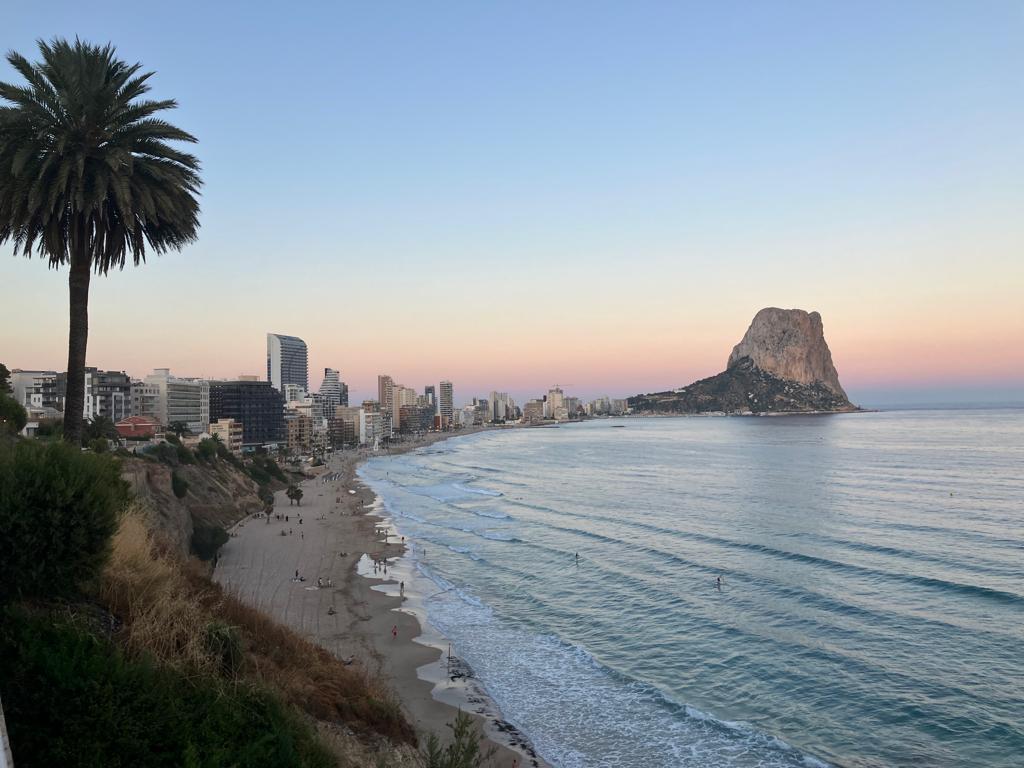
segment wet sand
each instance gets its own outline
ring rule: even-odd
[[[477,716],[484,730],[498,748],[493,764],[499,768],[545,766],[515,728],[495,717],[493,707],[464,664],[442,653],[443,639],[430,632],[424,635],[412,605],[421,603],[423,595],[399,595],[399,578],[409,567],[400,561],[405,548],[398,536],[388,534],[386,522],[373,513],[376,496],[354,473],[359,463],[371,456],[388,455],[361,450],[338,453],[301,485],[304,492],[300,507],[290,503],[282,490],[275,495],[275,508],[269,519],[248,518],[236,525],[222,551],[213,577],[242,600],[310,638],[339,657],[365,666],[370,673],[383,676],[398,695],[407,717],[419,731],[436,733],[446,742],[457,705]],[[468,433],[432,434],[391,449],[391,455],[411,450],[451,437]],[[373,574],[373,560],[381,564],[387,559],[389,571]]]

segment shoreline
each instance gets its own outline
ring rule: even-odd
[[[474,717],[484,738],[497,749],[492,764],[498,768],[548,768],[521,732],[502,718],[500,711],[468,668],[458,657],[444,658],[448,641],[426,622],[425,596],[410,587],[430,580],[417,573],[406,555],[408,550],[375,492],[358,476],[357,469],[365,460],[403,454],[449,439],[502,428],[485,427],[457,432],[432,433],[381,452],[359,449],[337,453],[300,484],[305,493],[301,507],[291,506],[283,492],[276,493],[274,511],[269,519],[247,518],[234,525],[212,577],[242,600],[314,641],[340,658],[361,664],[368,674],[386,680],[412,725],[420,732],[435,733],[446,744],[457,709],[462,709]],[[390,573],[373,572],[373,562],[387,562]],[[406,594],[400,594],[399,581],[406,582]]]

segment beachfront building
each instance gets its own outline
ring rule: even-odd
[[[439,390],[438,413],[441,417],[441,428],[445,430],[454,426],[454,395],[452,382],[446,380],[439,383]]]
[[[234,419],[243,425],[243,448],[252,448],[263,445],[280,443],[285,437],[283,396],[269,382],[254,380],[210,381],[210,415],[213,420]]]
[[[308,372],[308,350],[305,342],[298,337],[280,334],[267,333],[267,380],[275,390],[284,394],[284,385],[291,384],[300,385],[304,393],[309,391]]]
[[[400,407],[400,414],[401,432],[408,434],[430,431],[433,427],[434,419],[434,412],[428,407],[423,407],[417,404],[407,404]]]
[[[290,454],[310,454],[313,450],[313,421],[309,416],[295,415],[286,419],[287,448]]]
[[[211,437],[217,437],[222,444],[232,453],[237,455],[242,451],[244,429],[242,423],[236,420],[229,418],[219,419],[211,423],[209,431]]]
[[[394,384],[392,398],[393,407],[392,418],[392,425],[393,431],[404,431],[402,425],[402,409],[408,406],[413,406],[417,405],[419,396],[417,392],[413,389],[400,384]]]
[[[382,374],[378,376],[378,399],[380,411],[382,418],[382,426],[386,434],[390,436],[393,426],[393,420],[394,404],[393,400],[394,388],[394,381],[390,375]]]
[[[325,368],[322,382],[319,389],[319,393],[323,399],[325,413],[331,414],[338,405],[348,406],[348,386],[340,380],[339,371],[329,368]]]
[[[362,444],[370,446],[377,447],[383,437],[382,415],[376,411],[367,411],[364,407],[361,411],[360,422],[360,432]]]
[[[564,408],[565,404],[565,398],[563,390],[557,385],[554,385],[548,392],[546,399],[547,407],[547,415],[551,418],[556,418],[555,413],[556,409]]]
[[[192,434],[207,433],[210,421],[210,381],[203,379],[174,377],[167,368],[156,369],[142,381],[132,381],[130,390],[131,415],[151,417],[165,427],[178,423],[184,424]]]
[[[511,418],[515,407],[514,403],[507,392],[502,392],[492,391],[490,394],[490,416],[488,421],[494,423],[503,423]]]
[[[530,399],[523,407],[522,421],[526,423],[536,423],[542,421],[545,415],[545,402],[541,399]]]
[[[437,405],[436,389],[434,385],[426,385],[424,388],[424,399],[427,406],[433,408],[436,414]]]
[[[332,433],[334,441],[336,447],[357,445],[364,443],[362,432],[363,409],[358,407],[337,406],[334,410]]]

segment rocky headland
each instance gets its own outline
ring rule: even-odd
[[[772,307],[759,311],[742,339],[732,350],[724,372],[675,390],[636,396],[628,401],[634,413],[777,413],[844,412],[859,410],[849,400],[841,384],[824,336],[821,315],[798,309],[786,310]]]

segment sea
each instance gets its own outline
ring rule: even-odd
[[[557,768],[638,767],[940,766],[1006,768],[1024,766],[1024,409],[894,411],[816,416],[637,418],[606,419],[555,427],[492,431],[441,442],[413,453],[368,461],[360,471],[411,548],[407,557],[423,592],[427,622],[472,669],[503,718],[527,736],[541,757]]]

